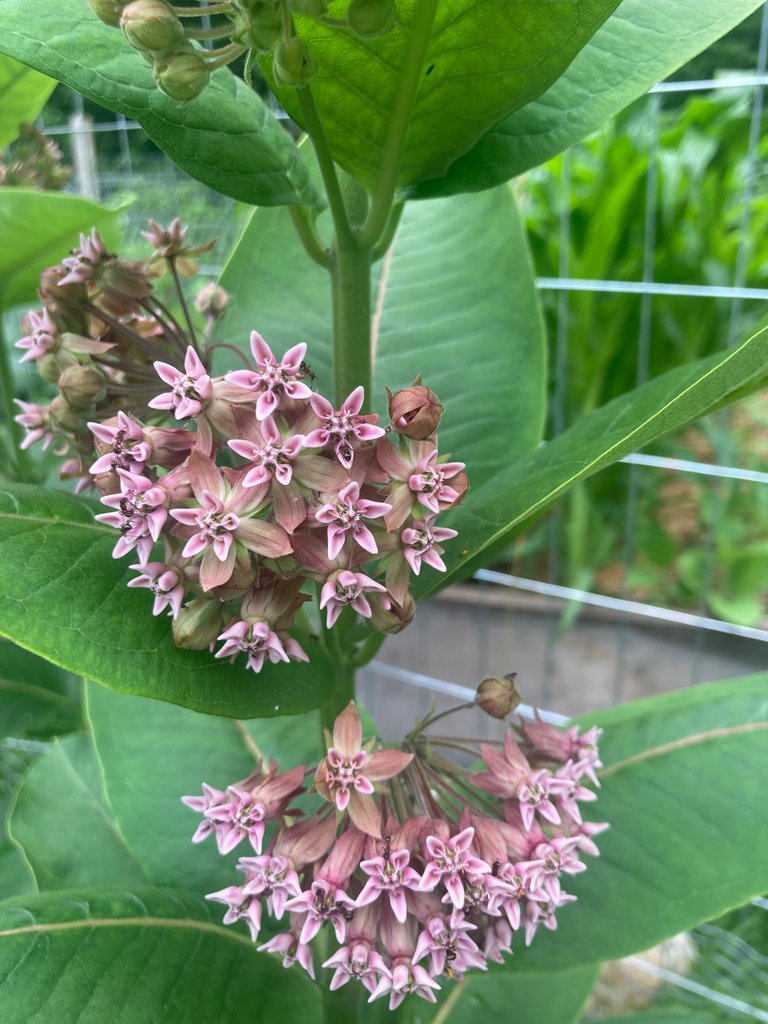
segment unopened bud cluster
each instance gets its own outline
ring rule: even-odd
[[[70,168],[63,164],[61,151],[58,146],[32,125],[24,123],[19,126],[19,135],[4,152],[0,150],[0,186],[11,187],[33,187],[48,190],[59,190],[65,185],[71,174]]]
[[[292,15],[306,16],[337,27],[345,27],[362,39],[386,35],[396,24],[395,0],[350,0],[343,22],[326,15],[330,0],[225,0],[196,8],[177,9],[167,0],[88,0],[96,15],[108,25],[121,28],[130,44],[151,64],[157,85],[174,100],[189,101],[199,95],[208,83],[211,71],[238,58],[248,50],[260,55],[272,54],[272,70],[277,83],[298,88],[305,86],[316,72],[317,60],[307,41],[293,32]],[[212,28],[196,27],[193,18],[212,14],[219,23]],[[218,45],[213,49],[202,49],[197,42],[204,39],[215,39]]]
[[[456,532],[436,525],[437,514],[461,501],[467,485],[463,462],[439,462],[434,408],[430,406],[428,437],[418,415],[384,429],[375,415],[363,414],[364,388],[356,387],[338,407],[309,387],[305,344],[295,345],[279,358],[256,331],[250,335],[252,362],[242,355],[247,368],[213,377],[209,331],[226,306],[227,294],[209,284],[199,293],[197,307],[208,323],[202,346],[188,316],[186,328],[154,295],[152,262],[128,262],[110,254],[95,231],[61,265],[44,272],[40,293],[45,308],[28,314],[29,333],[16,344],[60,390],[49,407],[19,402],[26,446],[38,440],[68,456],[61,475],[78,477],[79,489],[92,481],[109,510],[96,518],[119,532],[113,556],[133,555],[138,576],[128,585],[152,591],[155,615],[169,610],[177,645],[198,649],[218,646],[217,657],[246,656],[248,667],[258,672],[266,662],[308,659],[298,637],[317,629],[303,605],[316,593],[329,630],[343,613],[360,616],[379,632],[399,632],[415,615],[409,579],[425,565],[443,572],[442,544]],[[209,246],[192,249],[184,245],[185,229],[176,221],[167,229],[151,221],[153,261],[187,273],[195,267],[190,257]]]
[[[280,772],[274,761],[222,790],[204,784],[202,795],[182,798],[202,819],[192,841],[214,837],[222,855],[246,846],[236,866],[242,877],[206,898],[226,905],[225,925],[242,920],[257,943],[265,913],[285,928],[258,948],[281,955],[285,968],[297,962],[314,979],[319,965],[332,971],[331,990],[356,981],[366,987],[370,1002],[387,995],[392,1011],[411,993],[432,1002],[446,979],[460,980],[469,969],[486,970],[489,961],[501,962],[520,938],[529,945],[539,927],[557,928],[557,910],[576,898],[563,889],[567,877],[586,870],[581,854],[599,855],[593,838],[608,826],[583,821],[579,805],[596,797],[582,782],[597,786],[599,729],[562,731],[538,721],[507,730],[503,743],[479,745],[486,770],[473,773],[435,752],[441,738],[422,734],[431,721],[427,718],[398,749],[385,749],[375,738],[363,743],[361,722],[353,702],[338,717],[325,755],[317,766]],[[304,796],[300,811],[292,804],[308,788],[316,800],[313,808]],[[325,931],[322,957],[314,939]]]

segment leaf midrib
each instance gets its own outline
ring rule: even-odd
[[[66,931],[89,928],[152,927],[206,932],[235,941],[251,949],[256,948],[249,939],[235,932],[207,922],[194,921],[187,919],[163,918],[145,917],[147,918],[94,918],[76,921],[58,922],[43,924],[26,925],[15,928],[0,930],[0,938],[11,937],[26,934],[47,934],[59,931]]]
[[[13,514],[0,512],[0,520],[6,520],[43,526],[75,527],[88,530],[109,536],[114,534],[112,530],[94,521],[90,523],[73,521],[66,519],[56,519],[33,514],[29,515],[14,513]]]

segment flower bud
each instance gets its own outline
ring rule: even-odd
[[[235,17],[232,34],[233,41],[262,53],[269,52],[282,35],[282,25],[280,16],[274,3],[258,1],[249,5],[249,12],[239,12]]]
[[[276,79],[282,84],[298,88],[305,86],[310,81],[316,70],[317,62],[306,42],[298,37],[292,37],[279,43],[274,53],[273,68]]]
[[[194,599],[181,609],[172,624],[172,632],[175,644],[186,649],[201,650],[208,649],[223,629],[223,607],[219,601],[205,596],[201,596]]]
[[[410,387],[401,390],[393,394],[387,387],[388,401],[388,409],[393,430],[413,440],[424,440],[436,431],[441,419],[443,408],[436,395],[428,388],[423,386],[420,374]]]
[[[182,102],[190,101],[197,97],[208,84],[210,73],[205,61],[195,49],[171,55],[154,64],[153,72],[156,83],[161,90],[173,99]]]
[[[347,13],[347,22],[351,30],[361,38],[373,38],[386,34],[396,25],[396,9],[394,0],[351,0]]]
[[[37,368],[40,375],[43,379],[52,384],[58,384],[61,373],[62,372],[57,355],[53,353],[48,353],[36,361]]]
[[[515,681],[517,673],[513,673],[500,677],[492,677],[484,679],[477,688],[476,702],[482,710],[491,716],[498,719],[504,719],[518,707],[521,702],[521,696]]]
[[[119,27],[121,15],[126,3],[121,0],[88,0],[90,6],[96,15],[102,22],[113,27]]]
[[[212,319],[217,319],[223,315],[231,299],[230,294],[214,282],[210,282],[201,289],[195,300],[195,306],[203,315]]]
[[[59,378],[58,383],[59,390],[67,402],[76,409],[90,409],[103,399],[106,394],[106,381],[104,375],[94,367],[78,365],[66,368]]]
[[[175,50],[180,42],[184,40],[184,30],[181,22],[171,7],[163,0],[135,0],[123,10],[120,25],[126,37],[133,47],[141,51],[147,51],[154,55],[166,54]]]
[[[58,395],[52,401],[50,407],[50,420],[53,427],[69,433],[73,433],[83,429],[84,425],[84,418],[81,412],[71,406],[62,395]]]
[[[321,17],[326,11],[329,5],[330,0],[291,0],[291,6],[296,13],[306,15],[310,17],[317,18]]]
[[[368,595],[372,613],[369,623],[375,631],[387,634],[396,634],[403,630],[413,619],[416,613],[416,606],[413,597],[407,591],[401,605],[388,594],[379,594],[375,593]]]

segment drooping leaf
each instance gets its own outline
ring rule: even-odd
[[[518,0],[514,3],[486,3],[475,0],[397,0],[397,24],[389,33],[374,39],[363,39],[348,30],[302,17],[296,19],[299,33],[307,40],[319,63],[310,85],[335,160],[365,184],[372,186],[384,161],[393,159],[385,143],[390,122],[408,116],[408,78],[413,75],[415,92],[399,179],[401,187],[444,174],[449,164],[503,117],[531,102],[554,82],[617,5],[618,0],[574,0],[568,3],[542,3],[537,0]],[[300,125],[304,121],[296,88],[277,88],[279,101]],[[330,14],[341,16],[348,5],[340,3],[332,6]],[[270,59],[262,62],[266,75],[271,75]],[[428,41],[422,55],[419,41],[428,35]]]
[[[68,673],[23,649],[6,642],[0,642],[0,699],[3,709],[0,731],[4,735],[20,738],[44,739],[69,732],[81,726],[81,719],[78,681]]]
[[[110,247],[116,246],[119,238],[119,209],[109,209],[95,202],[76,196],[27,188],[1,188],[0,193],[0,237],[5,241],[0,250],[0,309],[35,300],[40,272],[65,257],[78,242],[80,232],[96,228]]]
[[[214,73],[208,86],[198,98],[188,103],[178,103],[160,92],[147,65],[119,31],[100,22],[85,0],[37,0],[32,7],[24,0],[5,0],[3,7],[3,31],[0,35],[0,51],[69,85],[89,99],[139,122],[152,140],[186,173],[217,191],[244,202],[263,205],[300,204],[323,205],[318,192],[312,185],[295,144],[259,97],[226,69]]]
[[[422,185],[414,193],[421,198],[490,188],[550,159],[601,126],[606,121],[759,8],[762,0],[624,0],[585,46],[559,79],[542,95],[496,125],[452,165],[446,174]]]
[[[134,1024],[151,1021],[175,1024],[204,1021],[208,1024],[274,1024],[279,1021],[300,1021],[304,1024],[322,1024],[321,993],[300,970],[285,972],[277,958],[258,953],[248,937],[214,923],[206,904],[177,890],[132,890],[83,888],[0,903],[0,1019],[35,1024],[78,1020],[78,1024]]]
[[[463,506],[445,515],[445,524],[459,530],[459,537],[446,550],[447,574],[419,578],[414,589],[420,597],[469,574],[487,555],[487,551],[504,540],[514,528],[550,504],[574,484],[663,435],[681,427],[720,406],[749,386],[763,386],[768,358],[768,328],[764,328],[726,351],[674,369],[581,418],[573,427],[519,461],[505,464],[504,452],[498,452],[500,468],[483,486],[470,491]]]
[[[20,124],[34,121],[55,86],[54,80],[38,73],[8,57],[0,56],[0,149],[18,137]]]
[[[590,715],[584,721],[605,727],[600,751],[605,764],[597,803],[590,805],[590,818],[608,821],[611,829],[598,838],[601,854],[580,877],[568,880],[567,890],[578,896],[578,902],[562,909],[557,931],[538,935],[529,949],[518,949],[515,960],[523,970],[549,971],[637,953],[768,891],[768,819],[765,813],[763,776],[768,757],[768,674],[693,687]]]
[[[541,436],[545,402],[546,347],[531,263],[512,191],[506,187],[483,194],[407,206],[391,254],[375,269],[374,408],[386,412],[384,387],[406,387],[420,372],[446,408],[440,431],[441,449],[468,463],[472,486],[477,486],[494,472],[500,458],[511,461],[536,448]],[[255,210],[220,279],[224,288],[235,296],[220,335],[247,350],[249,331],[257,328],[278,352],[302,340],[309,343],[307,359],[316,377],[315,385],[324,395],[332,392],[329,288],[326,271],[307,259],[294,235],[287,212]]]
[[[104,776],[106,791],[119,828],[153,884],[182,886],[204,894],[237,882],[233,866],[242,849],[225,859],[218,854],[213,837],[194,846],[190,838],[201,819],[180,802],[183,795],[200,794],[203,781],[222,790],[248,776],[259,759],[275,758],[283,771],[304,761],[308,766],[318,760],[319,727],[316,715],[248,722],[211,718],[183,708],[143,700],[94,686],[88,693],[88,714]]]
[[[300,639],[311,660],[310,665],[294,663],[267,667],[258,675],[203,652],[179,649],[173,643],[170,618],[152,616],[146,594],[125,586],[132,573],[124,562],[111,558],[115,532],[94,521],[95,504],[72,495],[25,485],[6,485],[0,489],[0,557],[4,569],[0,577],[0,634],[77,674],[124,691],[184,705],[209,714],[250,717],[295,714],[320,705],[331,670],[327,655],[309,639]]]
[[[41,891],[72,888],[81,885],[147,885],[150,880],[117,828],[105,799],[98,763],[90,736],[86,734],[76,734],[56,741],[49,751],[38,759],[25,779],[17,796],[10,823],[11,835],[23,850]]]

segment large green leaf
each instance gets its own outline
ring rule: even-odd
[[[564,73],[543,95],[496,125],[450,167],[445,175],[423,185],[415,192],[420,198],[489,188],[542,163],[600,127],[607,120],[721,36],[761,6],[762,0],[624,0],[577,56]]]
[[[35,0],[33,7],[25,0],[3,0],[3,30],[0,34],[0,50],[70,86],[91,100],[138,121],[152,140],[186,173],[221,193],[249,203],[267,205],[308,203],[321,206],[320,195],[311,183],[296,146],[256,93],[225,69],[214,73],[210,84],[197,99],[184,104],[172,100],[157,89],[151,71],[118,30],[105,25],[96,18],[86,0]]]
[[[749,386],[764,385],[768,353],[768,327],[724,352],[670,371],[578,420],[576,424],[544,446],[518,461],[507,464],[481,487],[470,492],[463,506],[445,515],[446,524],[459,530],[459,536],[446,550],[447,574],[418,578],[414,591],[421,597],[467,575],[488,556],[488,550],[503,541],[514,528],[550,504],[575,483],[655,440],[718,407]],[[467,467],[472,480],[472,464]]]
[[[601,1018],[600,1024],[716,1024],[718,1018],[712,1015],[695,1010],[682,1008],[678,1010],[660,1010],[609,1018]]]
[[[3,740],[0,744],[0,900],[19,894],[37,891],[34,875],[22,851],[11,840],[8,833],[8,822],[16,791],[24,774],[35,760],[37,752]]]
[[[125,586],[132,574],[124,562],[111,559],[116,533],[93,520],[95,505],[83,498],[27,485],[6,485],[0,491],[0,634],[75,673],[121,690],[186,706],[211,714],[248,717],[295,714],[320,705],[332,670],[327,655],[312,641],[301,639],[312,663],[266,666],[259,675],[214,658],[211,653],[183,650],[173,644],[169,617],[152,617],[145,593]]]
[[[4,239],[0,251],[0,310],[17,304],[34,301],[41,271],[62,259],[77,244],[80,232],[96,228],[103,236],[108,246],[116,247],[119,237],[119,209],[110,209],[86,199],[71,195],[24,188],[1,188],[0,193],[0,238]]]
[[[449,164],[477,141],[490,127],[543,93],[561,74],[616,6],[619,0],[574,0],[544,4],[538,0],[518,0],[514,3],[489,3],[479,0],[397,0],[397,26],[377,39],[361,39],[345,28],[333,27],[308,18],[296,18],[299,33],[307,39],[318,60],[318,69],[310,84],[335,160],[368,186],[375,182],[384,157],[389,125],[407,114],[402,83],[414,76],[415,95],[400,173],[400,184],[404,186],[444,174]],[[298,123],[304,123],[297,90],[283,87],[277,90],[280,101]],[[343,14],[346,2],[332,5],[330,14]],[[269,61],[263,63],[269,75]]]
[[[742,904],[768,890],[768,817],[765,812],[764,768],[768,762],[768,674],[688,688],[589,716],[583,721],[604,726],[602,786],[591,817],[610,822],[610,830],[599,838],[601,857],[566,887],[578,896],[578,902],[560,911],[558,931],[539,934],[529,949],[519,949],[514,960],[524,969],[549,971],[627,955],[650,948],[662,940]]]
[[[23,649],[6,642],[0,642],[0,699],[3,709],[0,733],[11,737],[42,739],[72,731],[81,726],[81,718],[78,681],[68,673]]]
[[[105,800],[99,766],[89,734],[77,734],[57,741],[50,750],[35,763],[18,792],[10,823],[11,836],[23,850],[41,891],[72,888],[81,885],[147,885],[150,880],[115,825]]]
[[[17,138],[20,124],[33,121],[39,113],[56,84],[54,80],[38,73],[8,57],[0,56],[0,148]]]
[[[221,858],[212,839],[194,846],[190,839],[200,819],[181,803],[181,795],[201,793],[202,781],[221,789],[248,776],[258,756],[275,758],[284,770],[304,760],[307,766],[317,761],[320,732],[317,715],[246,723],[225,719],[214,719],[170,704],[153,703],[95,686],[88,693],[88,713],[111,807],[120,830],[153,884],[181,885],[193,891],[210,892],[232,883],[234,857]]]
[[[513,192],[506,186],[490,192],[407,206],[392,251],[375,273],[374,406],[384,412],[384,387],[405,387],[420,371],[447,408],[440,430],[441,448],[468,463],[473,487],[490,477],[502,458],[509,461],[535,449],[540,440],[545,408],[546,348],[532,267]],[[326,272],[304,256],[285,211],[256,210],[224,270],[220,283],[235,296],[221,336],[246,348],[249,331],[257,328],[278,351],[301,340],[309,342],[308,358],[320,392],[331,394],[330,296]],[[514,402],[509,400],[514,382]]]
[[[0,1019],[28,1024],[74,1023],[83,1024],[191,1024],[276,1024],[283,1021],[322,1024],[320,992],[299,969],[286,973],[276,958],[257,953],[249,938],[214,923],[205,903],[173,890],[103,890],[87,888],[0,903]]]

